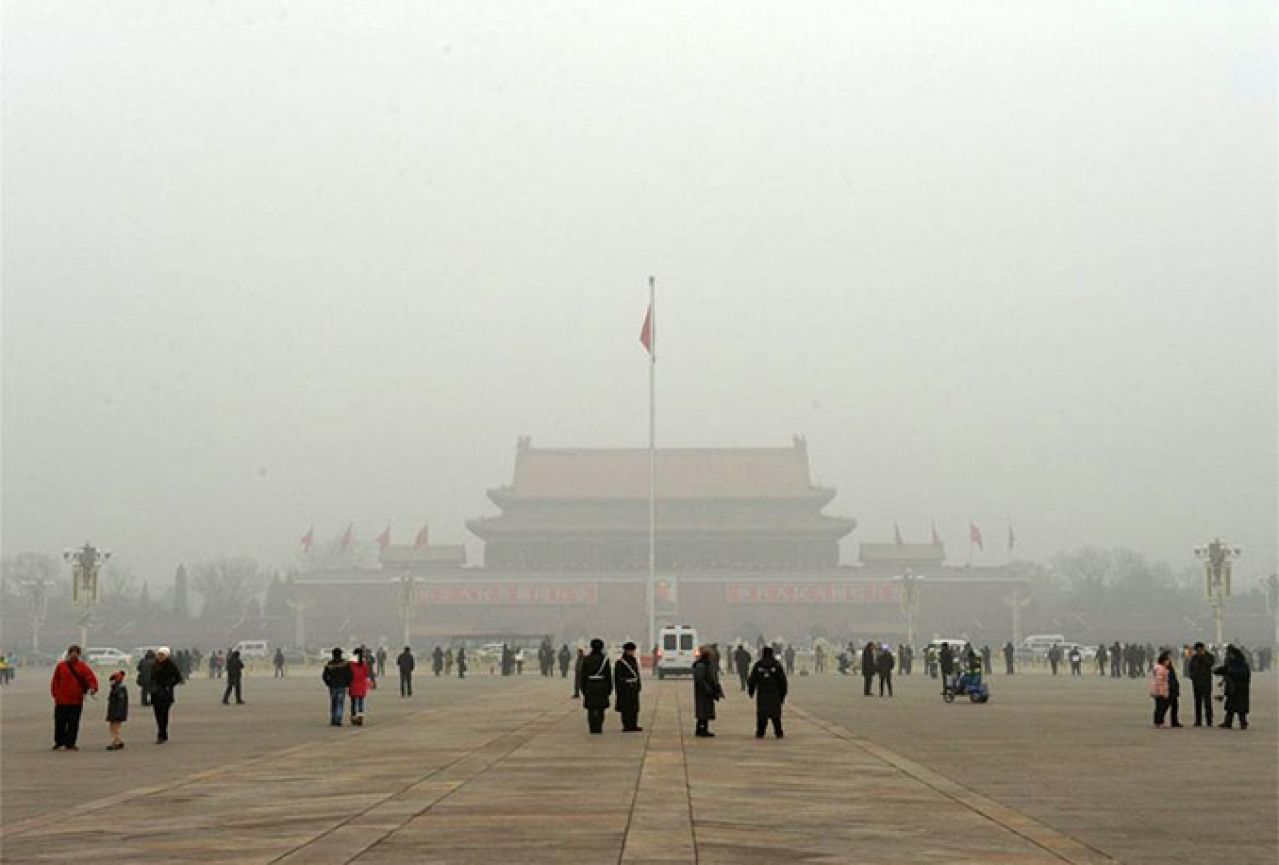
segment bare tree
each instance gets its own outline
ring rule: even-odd
[[[265,587],[267,578],[257,561],[246,558],[221,558],[198,563],[192,567],[192,586],[203,599],[202,617],[208,619],[213,618],[238,617],[243,614],[247,601],[257,596]]]

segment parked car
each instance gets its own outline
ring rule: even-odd
[[[85,649],[84,658],[90,666],[127,669],[132,665],[132,656],[115,648],[98,647]]]

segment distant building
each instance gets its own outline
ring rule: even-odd
[[[855,529],[856,520],[821,513],[836,491],[812,484],[805,440],[796,436],[791,447],[658,449],[656,457],[657,568],[806,570],[832,568],[839,565],[839,541]],[[470,521],[467,527],[485,543],[485,568],[526,571],[646,569],[649,555],[649,452],[645,449],[546,449],[533,447],[528,437],[519,440],[512,484],[487,491],[502,514]]]

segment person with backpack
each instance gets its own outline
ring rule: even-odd
[[[341,648],[333,648],[331,658],[325,665],[322,671],[322,680],[329,690],[330,702],[330,726],[343,726],[343,716],[347,694],[352,678],[351,668],[343,657],[343,652]]]
[[[237,705],[242,705],[246,702],[242,699],[242,681],[244,666],[239,650],[232,650],[226,658],[226,685],[222,701],[225,706],[228,702],[233,690],[235,695],[235,701]]]
[[[585,656],[582,663],[580,684],[583,700],[583,705],[587,712],[588,727],[590,734],[602,734],[605,715],[613,690],[613,680],[611,666],[604,652],[604,641],[595,637],[590,643],[591,652]]]
[[[773,727],[775,737],[780,739],[784,736],[781,720],[782,708],[789,687],[785,670],[777,663],[772,646],[764,646],[761,650],[761,657],[754,665],[748,677],[748,696],[756,700],[756,738],[764,738],[769,722]]]
[[[52,750],[56,751],[64,748],[68,751],[77,751],[78,734],[85,694],[97,694],[98,682],[91,668],[81,657],[81,646],[70,645],[64,657],[55,667],[50,687],[54,705],[54,744]]]
[[[185,681],[185,677],[172,657],[167,647],[162,647],[156,650],[156,661],[152,669],[152,691],[151,702],[157,726],[157,744],[165,744],[168,740],[168,727],[171,709],[176,700],[175,688]]]
[[[110,688],[108,696],[106,719],[112,739],[105,749],[109,751],[117,751],[125,747],[120,735],[123,722],[127,722],[128,710],[128,696],[124,671],[115,671],[110,677]]]

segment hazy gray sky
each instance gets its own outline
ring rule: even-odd
[[[12,0],[4,5],[3,524],[5,551],[57,550],[88,538],[112,547],[143,576],[168,578],[175,563],[228,552],[287,564],[308,524],[331,537],[353,519],[366,539],[389,523],[403,541],[429,519],[436,541],[463,541],[465,518],[493,511],[483,490],[509,480],[518,434],[545,446],[644,445],[648,370],[637,338],[651,272],[660,280],[660,441],[673,445],[783,445],[806,433],[816,479],[840,491],[830,511],[857,517],[856,539],[924,538],[931,518],[961,559],[969,515],[986,530],[989,561],[1001,561],[1006,518],[1030,557],[1085,543],[1127,546],[1183,563],[1195,544],[1218,532],[1244,547],[1246,576],[1276,567],[1276,59],[1272,3],[1081,2],[881,3],[79,2]]]

